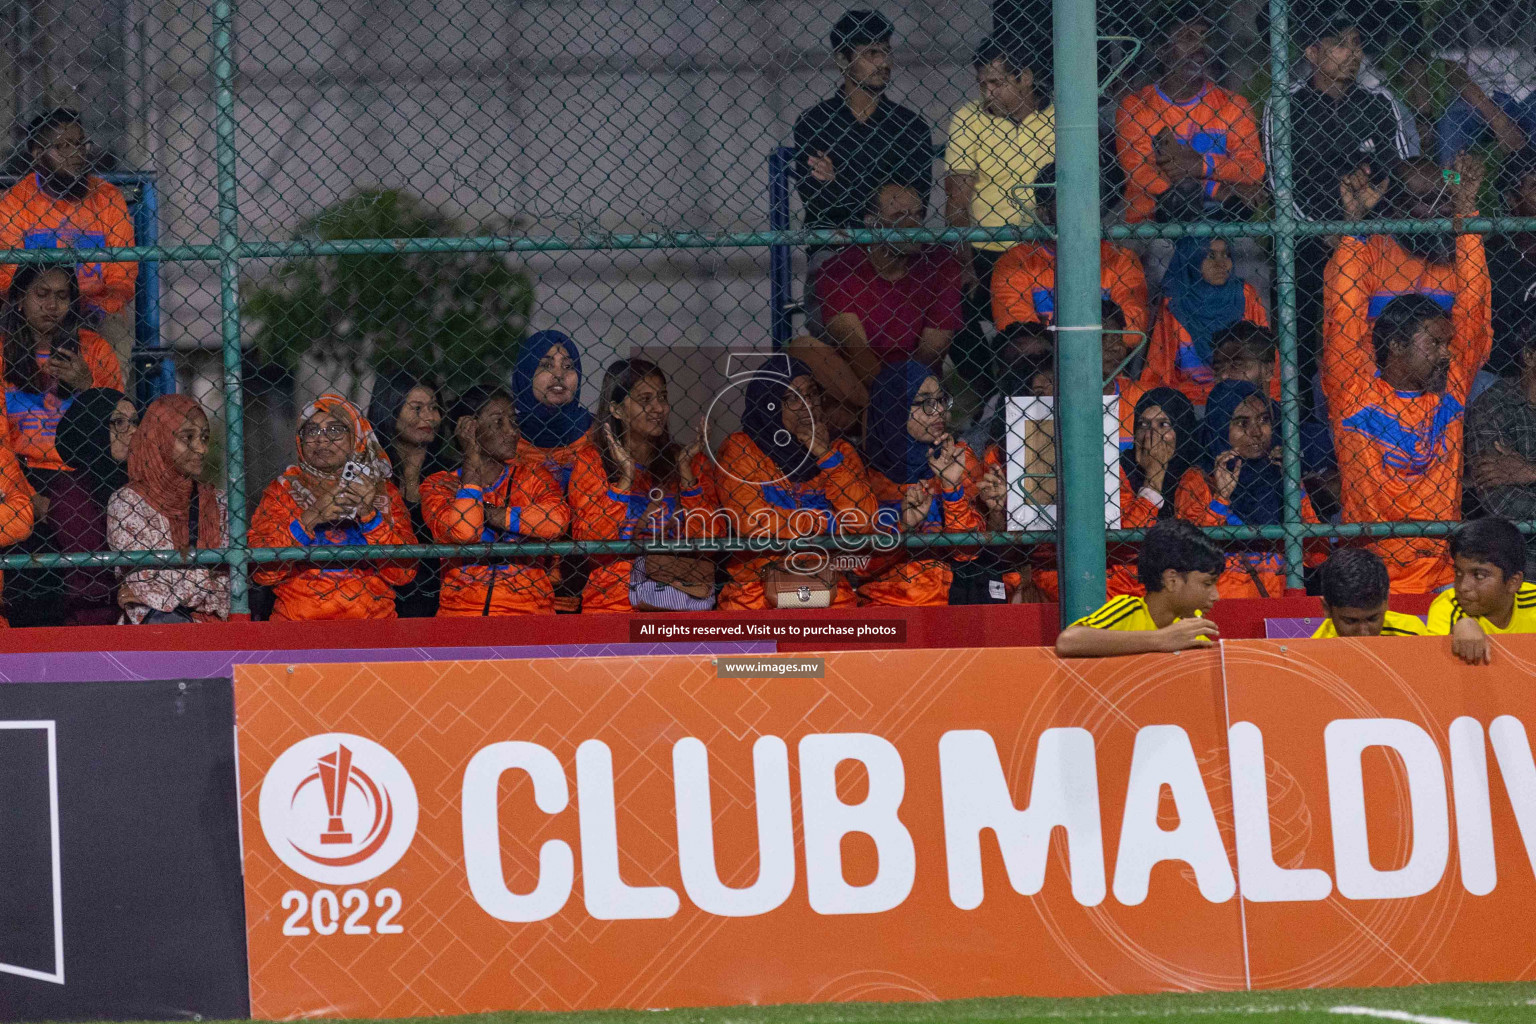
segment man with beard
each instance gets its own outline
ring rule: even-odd
[[[60,108],[40,114],[28,124],[25,144],[31,170],[0,199],[0,249],[128,247],[135,244],[133,226],[121,191],[90,172],[90,144],[76,111]],[[78,267],[81,301],[88,315],[98,324],[103,314],[119,314],[132,303],[138,267],[134,262],[83,264]],[[16,265],[0,264],[0,294],[8,288]]]
[[[1460,519],[1464,417],[1473,381],[1492,349],[1491,289],[1481,237],[1459,232],[1453,235],[1345,237],[1329,267],[1322,365],[1323,386],[1338,453],[1344,520],[1354,522],[1450,521]],[[1464,155],[1456,160],[1456,181],[1421,165],[1407,165],[1394,186],[1393,216],[1421,218],[1449,215],[1456,221],[1477,215],[1476,196],[1484,176],[1481,163]],[[1371,544],[1388,566],[1394,593],[1431,593],[1452,582],[1453,573],[1445,541],[1433,538],[1386,538]],[[1364,219],[1383,197],[1367,169],[1346,176],[1339,189],[1347,220]]]
[[[950,122],[946,155],[946,222],[952,227],[1027,227],[1032,222],[1026,206],[1037,198],[1025,187],[1034,184],[1042,168],[1054,162],[1055,135],[1054,108],[1049,104],[1050,88],[1039,65],[1039,51],[1029,52],[1021,39],[1011,36],[987,38],[979,45],[973,60],[980,98],[961,105]],[[955,346],[955,365],[968,381],[984,377],[991,362],[983,322],[991,317],[991,283],[994,265],[1013,243],[1006,241],[984,241],[958,245],[966,288],[966,325]]]
[[[817,294],[825,324],[826,340],[804,335],[791,343],[789,353],[809,365],[825,392],[824,410],[833,429],[847,429],[868,402],[868,386],[885,364],[915,359],[939,372],[955,332],[961,325],[960,265],[947,247],[898,242],[846,247],[825,263],[819,276]],[[863,225],[870,228],[911,229],[923,226],[923,199],[908,184],[889,183],[874,192],[868,204]]]

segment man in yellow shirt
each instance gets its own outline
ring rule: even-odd
[[[1467,522],[1451,536],[1450,551],[1454,567],[1454,587],[1437,595],[1428,613],[1428,633],[1452,636],[1452,653],[1469,664],[1488,664],[1491,660],[1487,634],[1536,633],[1536,584],[1525,581],[1525,540],[1512,522],[1496,517]]]
[[[1322,605],[1327,618],[1311,637],[1320,638],[1425,635],[1424,623],[1415,616],[1389,611],[1388,606],[1390,582],[1386,565],[1380,557],[1368,549],[1350,547],[1336,550],[1321,567]]]
[[[1218,599],[1216,581],[1225,567],[1225,552],[1194,526],[1177,518],[1161,521],[1147,532],[1138,557],[1137,574],[1147,593],[1145,598],[1122,594],[1060,632],[1055,651],[1061,657],[1092,657],[1178,651],[1207,645],[1220,634],[1216,625],[1204,617]]]
[[[1054,109],[1040,100],[1051,95],[1039,54],[1014,35],[989,38],[980,44],[973,60],[981,96],[958,109],[949,125],[945,162],[946,223],[955,227],[986,227],[1029,226],[1031,219],[1015,200],[1014,189],[1034,184],[1041,168],[1054,162],[1055,138]],[[985,351],[986,338],[981,322],[991,317],[991,274],[997,260],[1013,243],[1002,241],[960,246],[966,281],[966,326],[953,353],[957,369],[968,380],[984,379],[992,370],[992,353]]]

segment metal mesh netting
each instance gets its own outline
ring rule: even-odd
[[[1053,601],[1065,542],[1106,529],[1108,593],[1135,593],[1139,531],[1174,515],[1212,529],[1229,549],[1223,596],[1275,596],[1302,585],[1334,544],[1370,544],[1387,562],[1397,589],[1423,593],[1449,583],[1448,525],[1483,513],[1536,521],[1536,391],[1523,356],[1536,288],[1536,213],[1536,50],[1514,0],[1099,4],[1097,66],[1054,67],[1052,4],[1035,0],[887,4],[860,10],[792,2],[366,2],[119,0],[84,15],[54,0],[13,0],[1,87],[16,129],[0,217],[2,312],[10,454],[0,453],[0,543],[7,544],[4,601],[12,625],[202,620],[246,612],[284,619]],[[1057,222],[1095,195],[1103,218],[1096,316],[1064,326],[1056,313],[1087,293],[1058,294]],[[1055,174],[1061,97],[1091,97],[1098,111],[1099,176]],[[1072,345],[1100,346],[1100,389],[1070,382],[1061,359]],[[1075,409],[1101,418],[1102,445],[1078,445],[1059,423]],[[1069,480],[1098,493],[1105,508],[1061,514]]]

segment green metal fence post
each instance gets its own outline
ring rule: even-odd
[[[1272,146],[1269,156],[1274,182],[1274,212],[1278,343],[1281,367],[1282,468],[1284,483],[1284,501],[1282,521],[1286,528],[1284,543],[1287,587],[1297,588],[1303,585],[1303,546],[1300,532],[1302,495],[1300,449],[1300,387],[1297,333],[1295,259],[1296,238],[1292,186],[1289,89],[1289,49],[1288,0],[1270,0],[1271,89],[1270,94]]]
[[[1096,13],[1094,0],[1054,0],[1054,47],[1057,189],[1056,335],[1059,374],[1058,529],[1061,534],[1060,614],[1065,625],[1101,604],[1105,591],[1104,443],[1102,405],[1100,242],[1102,231],[1099,199]]]
[[[218,200],[221,336],[225,413],[229,550],[226,555],[231,577],[231,614],[249,613],[247,590],[247,505],[243,432],[243,406],[239,287],[236,121],[234,107],[233,0],[212,0],[212,71],[215,94],[216,175]]]

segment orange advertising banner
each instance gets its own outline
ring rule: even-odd
[[[1536,721],[1536,638],[1502,644],[1494,668],[1461,668],[1435,639],[1222,644],[1216,651],[1068,663],[1041,649],[862,651],[826,655],[824,678],[723,679],[709,656],[448,663],[237,667],[236,690],[253,1017],[390,1017],[471,1012],[1046,995],[1533,977],[1536,938],[1525,925],[1536,889],[1523,829],[1536,849],[1536,778],[1525,726]]]

